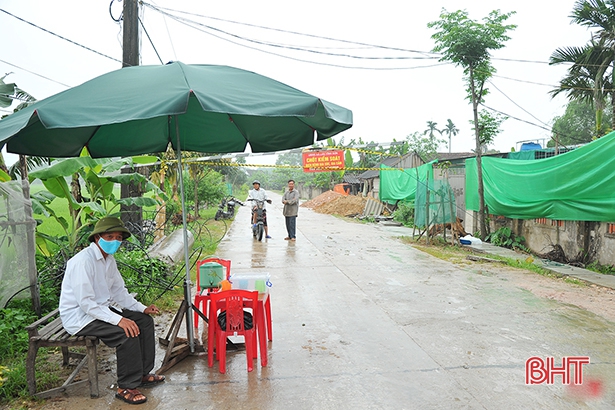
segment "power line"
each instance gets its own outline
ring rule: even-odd
[[[162,10],[166,10],[198,17],[235,24],[267,30],[302,36],[350,44],[369,47],[370,48],[378,48],[390,50],[423,54],[432,58],[437,58],[440,54],[436,53],[405,49],[359,42],[339,39],[292,31],[274,28],[230,20],[208,16],[172,9],[158,7],[145,2],[141,4],[161,13],[173,18],[176,16]]]
[[[244,37],[236,35],[199,23],[179,18],[169,14],[164,14],[176,21],[189,27],[225,41],[235,44],[239,46],[265,53],[296,61],[320,65],[330,66],[343,68],[356,69],[379,70],[403,70],[423,68],[429,68],[438,66],[451,64],[447,62],[411,67],[370,67],[348,66],[339,64],[327,63],[311,60],[307,60],[293,57],[265,50],[237,42],[223,37],[214,33],[209,32],[199,27],[195,27],[193,24],[207,28],[246,41],[255,42],[264,45],[272,45],[270,44],[248,39]],[[318,53],[321,54],[325,54],[334,55],[329,53]],[[311,51],[309,50],[299,50],[302,51]]]
[[[68,88],[72,87],[68,85],[37,73],[36,73],[32,71],[16,65],[8,62],[4,60],[0,59],[0,62],[11,66],[27,72],[42,78],[53,82],[59,84]]]
[[[276,43],[261,41],[252,39],[229,32],[218,28],[185,18],[168,13],[159,8],[146,3],[142,3],[160,13],[161,15],[166,16],[180,23],[209,35],[242,47],[253,49],[258,51],[288,59],[303,62],[315,64],[354,69],[383,70],[392,70],[426,68],[442,65],[448,65],[448,62],[443,62],[427,65],[408,67],[363,67],[351,66],[301,59],[251,46],[223,37],[223,35],[239,40],[264,46],[278,48],[295,51],[312,53],[326,56],[358,59],[365,60],[413,60],[436,59],[436,56],[409,57],[405,56],[379,57],[362,56],[318,51],[313,48],[308,48],[296,46],[283,45]],[[274,29],[266,27],[235,22],[233,23],[247,25],[264,29],[284,32],[299,35],[355,44],[372,48],[392,49],[425,54],[427,53],[417,51],[373,45],[329,38],[284,30]],[[229,22],[228,20],[216,19]],[[215,35],[212,31],[219,33]],[[193,13],[185,13],[187,14],[194,15]],[[211,18],[206,16],[200,17]]]
[[[514,101],[506,94],[495,85],[492,81],[488,80],[489,84],[490,84],[505,97],[510,101],[516,106],[536,120],[538,121],[545,126],[549,126],[548,125],[528,111],[522,107]]]
[[[112,60],[121,63],[121,61],[115,58],[102,53],[67,38],[57,34],[51,31],[41,27],[24,19],[17,16],[1,8],[0,11],[36,28],[46,32],[61,39],[73,44],[104,57]]]
[[[544,126],[527,121],[503,112],[499,110],[490,107],[482,103],[481,102],[481,106],[482,106],[491,111],[498,113],[515,120],[526,123],[550,132],[553,132],[553,130]],[[573,141],[583,144],[588,142],[583,140],[582,140],[577,137],[572,136],[561,133],[557,133],[560,135],[568,138]],[[567,146],[561,145],[563,146],[567,148]]]
[[[141,19],[139,18],[138,17],[139,24],[140,24],[155,52],[161,64],[164,64],[162,59],[161,58],[159,53],[155,46]]]

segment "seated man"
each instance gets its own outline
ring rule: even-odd
[[[99,337],[108,347],[116,347],[118,387],[116,397],[131,404],[144,403],[147,399],[136,387],[159,383],[165,380],[164,376],[152,374],[155,358],[155,345],[154,322],[150,315],[159,313],[158,308],[153,304],[147,307],[135,299],[127,290],[113,255],[124,240],[131,235],[120,219],[113,217],[105,217],[98,221],[89,237],[90,246],[81,251],[68,261],[61,289],[59,311],[64,328],[72,335]],[[114,303],[122,308],[111,307]]]

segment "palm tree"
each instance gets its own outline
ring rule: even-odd
[[[592,104],[596,113],[596,135],[601,136],[604,132],[602,123],[603,113],[606,106],[608,94],[613,100],[613,94],[611,76],[606,69],[612,58],[612,51],[604,48],[593,41],[582,47],[569,47],[559,48],[550,56],[550,64],[571,64],[567,74],[560,82],[560,86],[550,92],[554,96],[564,92],[570,100]]]
[[[449,139],[449,153],[451,153],[451,138],[459,134],[459,130],[449,118],[445,127],[441,132],[447,134]]]
[[[578,0],[573,7],[571,18],[573,23],[590,28],[596,29],[591,42],[593,46],[597,47],[603,59],[599,62],[598,69],[595,80],[595,88],[606,87],[601,81],[605,78],[607,69],[611,67],[615,68],[615,0]],[[612,69],[610,75],[610,84],[615,84],[615,69]],[[611,97],[612,103],[615,96],[615,91],[612,86],[607,89]],[[615,114],[615,103],[613,109]]]
[[[442,132],[442,131],[438,129],[437,128],[437,123],[432,121],[427,121],[427,126],[428,128],[424,131],[424,135],[430,134],[429,135],[429,137],[431,141],[433,141],[435,137],[434,136],[434,131],[437,131],[441,136]]]

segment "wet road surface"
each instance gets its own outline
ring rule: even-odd
[[[49,403],[46,408],[91,409],[124,408],[155,409],[577,409],[606,409],[615,408],[615,331],[612,323],[577,307],[538,297],[514,285],[501,276],[443,261],[421,252],[395,239],[403,229],[350,221],[300,208],[296,243],[283,240],[286,234],[279,195],[272,194],[274,204],[267,207],[271,239],[258,242],[251,238],[248,207],[241,207],[229,232],[218,248],[217,256],[232,260],[232,272],[268,272],[271,276],[273,340],[269,345],[269,364],[264,368],[255,362],[254,372],[246,372],[245,351],[230,352],[227,358],[227,374],[219,374],[217,364],[209,369],[206,356],[190,356],[166,372],[167,381],[162,385],[143,390],[149,401],[141,406],[126,405],[113,397],[115,391],[101,384],[101,397],[97,399],[72,394],[68,399]],[[583,376],[593,384],[574,390],[562,384],[560,375],[555,377],[555,384],[525,385],[525,361],[532,356],[553,357],[558,365],[563,356],[590,356],[591,364],[583,366]],[[164,336],[167,330],[162,328],[157,336]],[[158,351],[159,363],[165,353]]]

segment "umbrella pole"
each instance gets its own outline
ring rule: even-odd
[[[193,329],[191,287],[190,266],[188,246],[187,225],[186,214],[185,197],[183,179],[180,139],[178,121],[177,116],[175,116],[175,120],[177,144],[177,150],[178,168],[180,191],[182,210],[183,235],[184,245],[185,269],[186,276],[184,286],[184,297],[188,306],[186,311],[187,337],[191,353],[195,352]]]

